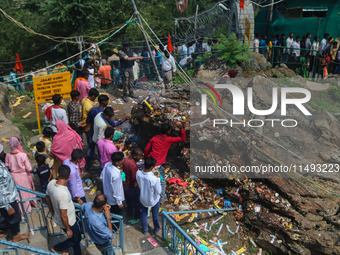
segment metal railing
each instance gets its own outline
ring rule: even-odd
[[[0,249],[0,254],[3,255],[10,255],[12,254],[19,255],[18,249],[19,250],[29,251],[31,253],[29,254],[46,255],[55,255],[56,253],[51,252],[28,246],[12,242],[1,239],[0,240],[0,245],[3,245],[11,248],[8,248]]]
[[[191,254],[192,255],[196,254],[197,255],[201,254],[204,255],[206,254],[192,238],[182,229],[170,215],[175,214],[187,214],[207,212],[235,211],[235,208],[227,208],[223,209],[218,209],[196,210],[191,211],[171,212],[162,212],[162,238],[165,242],[171,251],[177,254],[187,255]]]
[[[23,213],[24,218],[29,230],[32,232],[38,230],[46,229],[49,236],[54,236],[64,234],[61,228],[56,226],[52,216],[50,213],[46,204],[44,204],[44,199],[46,198],[46,194],[31,190],[17,185],[17,189],[19,194],[20,200],[19,202]],[[123,229],[124,225],[123,221],[123,217],[119,215],[111,214],[111,222],[113,225],[113,233],[115,241],[114,248],[117,249],[121,249],[124,254],[124,233]],[[84,221],[84,217],[81,209],[81,205],[75,203],[76,218],[82,234],[82,239],[84,239],[87,246],[92,243],[92,242],[84,230],[85,230]],[[22,195],[21,192],[26,192],[35,195],[35,197],[27,199],[22,199]],[[28,211],[28,207],[25,208],[25,202],[28,202],[34,205],[30,211]],[[57,227],[57,230],[54,229]]]

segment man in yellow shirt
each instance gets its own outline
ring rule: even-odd
[[[94,157],[95,149],[95,145],[92,140],[93,135],[91,131],[91,123],[86,124],[86,122],[87,116],[89,112],[94,105],[94,102],[99,95],[98,89],[92,88],[89,91],[88,97],[84,98],[81,103],[82,105],[82,119],[81,126],[83,126],[86,135],[88,148],[87,154],[87,158],[86,162],[88,162],[90,159],[90,163]]]

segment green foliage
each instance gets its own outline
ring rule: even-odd
[[[173,76],[173,84],[177,85],[178,84],[182,84],[187,82],[181,77],[181,76],[177,74],[176,76]],[[189,77],[194,77],[196,72],[196,70],[194,69],[189,69],[185,72],[187,73]]]
[[[216,45],[211,47],[213,52],[209,52],[205,53],[203,57],[198,60],[199,61],[204,61],[210,58],[220,58],[224,60],[228,68],[233,68],[237,65],[241,63],[241,62],[250,61],[250,58],[247,57],[250,53],[247,52],[247,46],[243,44],[238,40],[237,39],[235,33],[233,33],[228,36],[221,34],[220,35],[219,43]]]
[[[1,0],[1,8],[7,13],[25,26],[37,32],[42,34],[67,37],[79,35],[87,35],[96,31],[111,29],[122,24],[130,18],[134,11],[130,0],[99,0],[95,1],[87,0],[22,0],[18,1],[8,0]],[[15,61],[15,53],[17,52],[21,60],[26,59],[44,52],[50,49],[58,43],[43,37],[30,33],[24,29],[19,27],[0,13],[0,58],[1,62],[8,62]],[[164,38],[163,42],[166,43],[166,38],[168,34],[173,34],[174,26],[174,18],[189,16],[194,15],[197,4],[200,12],[213,6],[216,2],[213,0],[204,0],[190,1],[186,10],[182,13],[178,12],[175,1],[168,1],[150,0],[148,1],[136,1],[136,4],[141,14],[160,38]],[[58,60],[64,59],[78,51],[78,47],[76,44],[68,43],[59,46],[54,50],[45,55],[23,63],[24,71],[28,71],[33,66],[37,67],[42,64],[45,65],[46,59],[51,64]],[[136,25],[129,25],[107,42],[119,42],[124,38],[128,38],[133,41],[139,41],[144,40],[142,33]],[[0,68],[5,68],[5,74],[9,73],[10,68],[13,68],[14,64],[0,64]],[[107,49],[112,49],[112,44],[104,44],[101,48],[103,53]],[[88,42],[97,42],[104,38],[98,38],[94,39],[84,38]],[[91,35],[101,35],[100,31]]]

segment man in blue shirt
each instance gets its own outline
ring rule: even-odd
[[[104,255],[113,255],[115,254],[112,243],[113,235],[112,231],[112,227],[110,215],[110,205],[107,204],[107,197],[102,194],[96,196],[93,202],[83,204],[81,208],[84,216],[85,229],[91,239],[95,244],[99,251]]]
[[[86,123],[91,123],[92,125],[91,129],[87,132],[89,137],[93,137],[93,127],[94,119],[97,115],[98,113],[102,113],[107,106],[109,102],[109,97],[106,95],[100,95],[98,98],[99,107],[92,107],[87,116]],[[94,158],[95,150],[95,144],[93,141],[89,141],[91,142],[89,145],[90,149],[87,155],[86,160],[86,164],[85,168],[87,169],[91,167],[91,163]],[[130,119],[130,115],[128,113],[126,117],[123,121],[115,121],[111,119],[107,122],[113,127],[116,127],[120,125],[125,121],[129,119]]]

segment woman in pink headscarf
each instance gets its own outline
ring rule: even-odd
[[[65,160],[70,158],[71,154],[74,149],[82,149],[83,147],[82,139],[81,138],[76,131],[75,131],[68,125],[62,120],[56,121],[56,126],[58,130],[57,134],[54,137],[52,143],[51,152],[56,159],[55,161],[53,173],[53,177],[56,178],[56,174],[59,167]],[[79,164],[79,169],[85,166],[85,159]]]
[[[24,153],[19,141],[16,137],[12,137],[9,141],[11,152],[12,153],[6,154],[5,163],[6,166],[9,170],[15,182],[15,184],[29,189],[34,190],[33,178],[31,177],[32,168],[26,153]],[[25,192],[21,192],[21,198],[24,199],[34,198],[36,196]],[[31,204],[27,200],[24,205],[26,211],[29,212],[31,211]],[[20,206],[20,210],[22,209]]]

